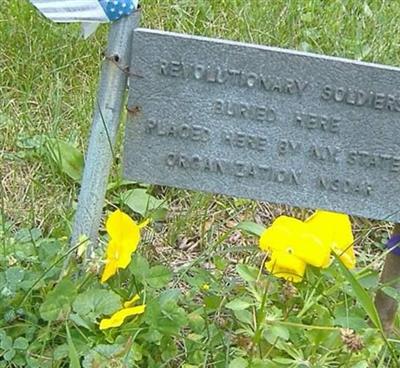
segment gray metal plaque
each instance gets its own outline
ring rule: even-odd
[[[128,115],[124,148],[124,173],[127,178],[152,183],[313,208],[320,208],[373,218],[400,222],[400,69],[324,56],[228,41],[141,29],[136,29],[133,40]]]

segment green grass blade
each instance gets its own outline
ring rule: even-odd
[[[249,221],[244,221],[237,224],[236,229],[238,229],[246,232],[252,235],[261,236],[261,235],[265,229],[265,227],[259,224]]]
[[[70,362],[70,368],[79,368],[81,367],[78,354],[72,339],[71,336],[69,328],[67,322],[65,326],[66,330],[69,356]]]
[[[384,336],[383,327],[377,311],[374,303],[372,299],[367,292],[361,285],[352,272],[350,272],[340,259],[340,258],[335,255],[335,257],[343,274],[352,287],[354,292],[357,299],[375,327],[380,330]]]

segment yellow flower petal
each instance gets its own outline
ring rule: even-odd
[[[126,318],[130,316],[141,314],[143,313],[145,309],[145,305],[142,305],[138,306],[129,308],[125,308],[114,313],[110,318],[102,319],[99,326],[100,330],[109,329],[107,328],[117,327],[121,326],[125,319]]]
[[[282,250],[292,246],[299,241],[296,238],[297,235],[302,233],[304,228],[304,223],[297,219],[286,216],[280,216],[274,221],[272,225],[263,232],[260,238],[260,248],[265,251]]]
[[[140,299],[140,297],[137,293],[136,295],[134,295],[131,299],[127,301],[123,304],[124,308],[126,308],[131,307],[134,303]]]
[[[110,240],[107,246],[106,251],[106,257],[107,261],[113,260],[116,261],[119,259],[119,255],[120,249],[118,242],[117,242]]]
[[[271,260],[265,264],[266,269],[274,275],[295,282],[301,282],[307,263],[316,267],[325,267],[329,266],[331,259],[330,255],[333,250],[348,268],[353,268],[355,265],[355,257],[352,245],[354,240],[352,232],[350,219],[348,215],[325,211],[317,211],[304,222],[291,217],[283,216],[278,217],[269,228],[264,231],[260,238],[260,249],[271,252]]]
[[[352,269],[354,268],[356,264],[356,260],[353,247],[351,247],[344,251],[337,248],[333,248],[333,250],[343,263],[348,269]]]
[[[106,228],[110,238],[110,240],[107,246],[106,255],[106,266],[103,273],[102,282],[104,282],[116,273],[119,268],[126,268],[131,261],[132,253],[136,251],[140,238],[140,227],[126,214],[119,210],[115,210],[108,218],[106,222]],[[146,224],[141,224],[142,228]]]
[[[330,260],[331,249],[328,243],[324,242],[316,235],[310,231],[305,227],[305,232],[299,235],[299,245],[294,248],[294,255],[301,259],[308,264],[317,267],[325,267],[329,266],[331,259]]]
[[[111,260],[108,260],[104,268],[103,273],[101,278],[101,282],[103,283],[105,282],[117,272],[118,268],[117,264],[115,261]]]
[[[132,244],[130,242],[122,241],[118,243],[117,244],[117,251],[114,255],[118,265],[118,268],[122,268],[124,269],[128,266],[131,261],[132,255],[136,249],[131,247]],[[116,243],[113,239],[109,242],[114,242]]]
[[[353,243],[354,240],[351,227],[351,223],[348,215],[344,214],[318,210],[309,218],[305,222],[310,229],[322,239],[328,242],[334,242],[336,246],[343,250]]]
[[[354,238],[352,232],[351,223],[348,215],[344,214],[318,210],[310,218],[305,221],[307,225],[313,233],[317,236],[334,251],[342,260],[346,267],[354,269],[356,261],[353,246]]]
[[[136,246],[140,239],[140,234],[138,225],[130,217],[130,216],[119,210],[117,210],[108,217],[106,224],[106,229],[111,239],[115,240],[117,242],[128,240]]]
[[[132,252],[129,248],[129,246],[125,245],[123,242],[119,243],[115,241],[110,240],[107,247],[106,254],[106,264],[103,273],[102,277],[101,282],[104,282],[114,275],[118,270],[118,268],[126,268],[129,264],[131,260],[131,256]]]
[[[265,263],[265,268],[272,274],[277,277],[282,278],[295,283],[302,281],[306,266],[305,262],[291,254],[284,252],[278,251],[274,251],[271,255],[271,260]]]
[[[316,267],[325,267],[329,265],[330,259],[330,246],[320,240],[318,236],[313,233],[309,225],[297,219],[285,216],[279,216],[269,228],[264,231],[260,238],[260,248],[265,251],[278,251],[293,255],[305,262]]]

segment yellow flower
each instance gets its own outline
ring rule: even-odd
[[[355,267],[356,261],[353,245],[354,239],[352,232],[351,223],[348,215],[344,214],[330,212],[326,211],[318,210],[310,217],[305,221],[315,234],[326,243],[330,245],[331,249],[341,260],[347,268],[351,269]]]
[[[136,301],[140,299],[139,295],[135,295],[131,300],[124,303],[124,308],[120,310],[115,313],[109,318],[102,319],[99,326],[100,330],[104,330],[109,328],[121,326],[125,319],[128,317],[144,313],[145,305],[141,305],[133,307],[131,307]]]
[[[202,290],[207,291],[210,289],[210,288],[209,284],[205,283],[201,286],[201,288]]]
[[[297,219],[286,216],[279,216],[273,223],[270,228],[266,229],[261,236],[260,241],[260,248],[265,251],[269,251],[273,253],[279,251],[293,256],[308,264],[318,267],[325,267],[329,265],[330,259],[330,249],[329,245],[325,243],[314,233],[309,228],[307,224]]]
[[[272,274],[277,277],[285,279],[292,282],[301,282],[306,268],[306,263],[300,259],[293,255],[283,251],[275,251],[271,253],[271,257],[270,261],[266,262],[265,265],[266,269]]]
[[[135,251],[140,240],[140,229],[148,223],[137,224],[126,214],[119,210],[117,210],[108,217],[106,224],[106,229],[110,239],[106,251],[106,264],[102,275],[101,282],[105,282],[116,273],[119,268],[126,268],[130,262],[132,253]]]
[[[126,308],[131,307],[134,303],[140,299],[139,295],[137,294],[135,295],[131,298],[131,299],[127,301],[123,304],[124,308]]]
[[[354,267],[355,263],[354,251],[352,247],[353,237],[351,230],[351,224],[347,215],[323,211],[317,211],[313,215],[304,222],[297,219],[286,216],[281,216],[276,219],[271,226],[263,232],[260,238],[260,248],[265,251],[270,252],[271,256],[270,260],[265,264],[266,269],[274,275],[295,282],[301,282],[307,264],[317,267],[329,267],[331,251],[334,251],[342,260],[348,268]]]

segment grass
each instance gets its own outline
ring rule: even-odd
[[[103,25],[96,35],[88,40],[81,39],[79,25],[56,25],[41,17],[29,3],[3,0],[0,21],[0,167],[2,214],[15,232],[25,228],[38,228],[47,236],[69,236],[79,186],[66,175],[62,175],[49,161],[40,143],[43,136],[64,140],[84,151],[88,137],[98,78],[102,52],[106,43],[107,26]],[[391,65],[399,66],[400,24],[400,6],[396,1],[316,0],[240,0],[202,1],[143,0],[142,26],[152,28],[262,44]],[[176,285],[184,289],[188,286],[180,280],[195,266],[208,270],[212,259],[219,257],[234,264],[240,261],[260,263],[260,257],[251,246],[257,241],[236,231],[235,224],[250,220],[266,225],[279,214],[291,214],[304,218],[309,211],[245,200],[164,188],[154,188],[153,192],[168,203],[168,214],[165,222],[155,224],[144,239],[149,257],[170,265],[178,275]],[[381,266],[380,245],[391,229],[391,224],[354,218],[359,264],[362,268],[370,264],[375,276]],[[110,209],[126,188],[122,187],[109,191],[106,206]],[[113,175],[120,169],[117,163]],[[65,333],[60,328],[58,338]],[[232,274],[233,265],[226,273]]]
[[[1,156],[1,168],[7,213],[18,223],[35,222],[43,227],[59,218],[70,219],[77,188],[62,180],[35,156],[35,137],[43,134],[53,137],[61,137],[84,150],[89,130],[99,72],[101,53],[106,42],[106,25],[94,37],[86,41],[81,39],[78,25],[55,25],[42,18],[30,4],[7,1],[0,20],[3,30],[0,35],[0,89],[2,98],[0,102]],[[198,1],[159,1],[143,2],[143,15],[142,26],[154,28],[243,41],[295,49],[393,65],[398,65],[397,45],[400,41],[399,25],[396,21],[400,15],[400,7],[393,2],[371,1],[366,2],[352,1],[297,1]]]
[[[65,140],[84,151],[89,131],[97,84],[102,51],[105,47],[107,26],[102,26],[95,36],[86,41],[81,39],[78,25],[56,25],[42,18],[30,4],[8,1],[0,19],[3,30],[0,35],[0,103],[0,161],[0,170],[6,215],[16,224],[38,226],[48,233],[68,235],[77,195],[77,186],[67,178],[63,177],[49,164],[38,142],[43,135]],[[349,1],[332,1],[328,5],[323,1],[218,1],[213,2],[169,1],[144,1],[142,26],[148,27],[310,51],[325,54],[396,65],[398,61],[397,45],[400,41],[399,25],[396,20],[400,14],[400,7],[393,2],[371,1],[367,2]],[[369,238],[368,244],[386,237],[389,226],[385,224],[374,224],[375,230],[372,234],[369,221],[359,220],[361,239]],[[168,231],[168,238],[173,245],[178,234],[186,230],[181,226],[179,217],[171,216],[173,224]],[[268,206],[268,217],[261,213],[264,224],[283,211],[282,207]],[[241,201],[254,210],[251,217],[257,217],[258,204]],[[179,197],[186,196],[190,199],[192,195],[179,191]],[[230,204],[231,200],[224,198],[221,202]]]

